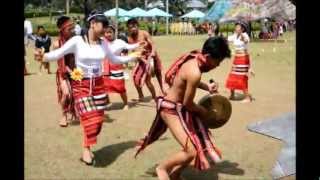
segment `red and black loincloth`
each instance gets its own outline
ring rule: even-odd
[[[104,111],[106,107],[106,98],[107,96],[105,90],[104,82],[102,76],[93,78],[92,79],[86,78],[80,81],[76,81],[72,80],[71,85],[74,91],[72,91],[75,104],[76,112],[80,117],[80,121],[83,128],[84,136],[83,146],[86,147],[96,144],[97,140],[97,137],[101,130],[102,125],[104,116]]]
[[[147,48],[144,52],[143,56],[142,58],[146,61],[148,61],[148,63],[147,63],[140,61],[135,66],[132,75],[133,73],[133,79],[135,86],[142,88],[144,86],[147,76],[151,76],[151,65],[149,61],[153,61],[155,75],[160,86],[161,87],[163,87],[162,82],[162,67],[161,60],[158,53],[156,51],[155,54],[152,58],[150,55],[151,53],[151,49],[149,48]]]
[[[56,73],[56,79],[57,89],[58,101],[63,107],[63,113],[70,113],[74,118],[76,115],[74,105],[74,101],[71,94],[72,90],[72,86],[70,84],[71,79],[70,78],[70,73],[75,67],[75,62],[73,54],[70,54],[65,56],[58,60],[57,64],[58,64],[57,72]],[[62,102],[63,96],[63,92],[61,86],[61,80],[65,80],[67,84],[70,94],[70,96],[67,96],[64,102]],[[66,40],[60,35],[59,43],[59,47],[60,47],[64,44]]]
[[[249,56],[248,54],[242,55],[240,55],[236,54],[234,58],[232,69],[230,73],[226,82],[226,88],[230,89],[231,90],[247,90],[248,88],[248,73],[250,66],[250,61]]]
[[[179,117],[180,122],[188,137],[194,146],[197,152],[197,155],[195,161],[195,168],[200,170],[204,170],[210,168],[210,165],[206,157],[206,153],[213,161],[213,162],[217,162],[221,161],[221,155],[220,150],[215,147],[212,140],[210,136],[210,131],[202,125],[201,121],[195,116],[190,112],[189,112],[179,103],[172,102],[167,100],[162,97],[157,97],[157,113],[152,125],[147,136],[143,139],[143,143],[136,153],[135,157],[144,149],[150,144],[151,144],[160,138],[161,135],[165,133],[167,126],[163,120],[160,115],[161,111],[165,111],[168,113],[176,115]]]

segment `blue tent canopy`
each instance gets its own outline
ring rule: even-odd
[[[150,17],[172,17],[172,15],[165,12],[157,8],[154,8],[150,10],[147,12],[147,15]]]
[[[147,11],[144,10],[138,7],[137,7],[133,9],[129,11],[128,11],[127,15],[131,17],[148,17]]]
[[[125,10],[121,8],[118,8],[118,15],[119,17],[123,17],[128,16],[128,11]],[[104,13],[105,16],[116,16],[116,8],[114,8],[105,12]]]
[[[225,13],[230,9],[232,4],[230,0],[218,0],[214,2],[216,3],[210,8],[210,9],[207,13],[201,20],[202,21],[217,21],[224,16]]]
[[[196,18],[194,19],[198,18],[201,18],[205,16],[206,15],[202,12],[198,10],[194,10],[180,17],[183,18]]]
[[[279,17],[285,19],[291,19],[295,18],[295,6],[288,0],[269,0],[261,1],[235,0],[217,0],[205,16],[201,21],[210,21],[229,22],[241,20],[250,21],[258,20],[263,18],[270,17],[274,17],[278,18]]]

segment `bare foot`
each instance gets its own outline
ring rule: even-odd
[[[157,168],[156,166],[156,172],[159,180],[170,180],[169,176],[166,170],[158,166]]]
[[[87,150],[83,151],[83,154],[81,160],[88,165],[92,165],[93,161],[93,158],[91,154],[93,152],[88,151],[90,150]]]
[[[248,103],[252,101],[253,100],[249,97],[248,97],[244,99],[240,102],[243,103]]]
[[[129,106],[128,105],[124,105],[124,106],[122,110],[129,110]]]
[[[62,117],[59,123],[60,127],[67,127],[68,125],[66,118],[66,116]]]
[[[95,157],[93,152],[90,151],[90,155],[92,159],[93,158]]]

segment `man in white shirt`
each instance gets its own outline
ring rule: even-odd
[[[33,41],[32,31],[33,33],[32,26],[32,25],[30,21],[25,19],[24,20],[24,46],[25,44],[24,50],[24,54],[26,57],[26,47],[29,43],[29,39],[32,39]],[[24,68],[24,75],[28,75],[29,73],[27,72],[26,65],[26,60],[24,57],[24,63],[25,61]]]
[[[34,39],[33,35],[32,37],[33,28],[32,30],[32,25],[30,21],[25,19],[24,22],[24,36],[25,40],[24,38],[25,45],[28,45],[29,41],[29,39],[35,40]]]
[[[75,34],[77,35],[81,35],[81,31],[82,29],[80,25],[79,26],[80,21],[78,20],[76,21],[75,30]]]

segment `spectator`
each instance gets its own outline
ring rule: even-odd
[[[209,38],[212,37],[213,31],[213,27],[212,23],[208,23],[207,29],[208,27],[207,31]]]
[[[283,24],[279,24],[279,35],[282,36],[284,32],[283,29]]]
[[[219,30],[220,32],[219,28],[220,29],[218,22],[214,23],[214,34],[215,36],[219,36]]]
[[[80,24],[80,20],[77,19],[76,21],[75,30],[75,35],[81,35],[82,28],[81,28]]]
[[[25,19],[24,17],[24,75],[29,75],[29,74],[26,67],[26,45],[27,47],[29,43],[29,39],[32,39],[33,41],[32,31],[33,33],[32,25],[30,21]]]
[[[35,42],[35,46],[37,50],[38,49],[44,48],[44,52],[46,53],[50,51],[51,41],[51,39],[47,33],[44,27],[42,26],[38,26],[37,30],[37,34]],[[50,70],[50,66],[49,62],[41,62],[40,65],[39,70],[41,75],[42,67],[43,65],[45,69],[46,69],[48,74],[51,74]]]

